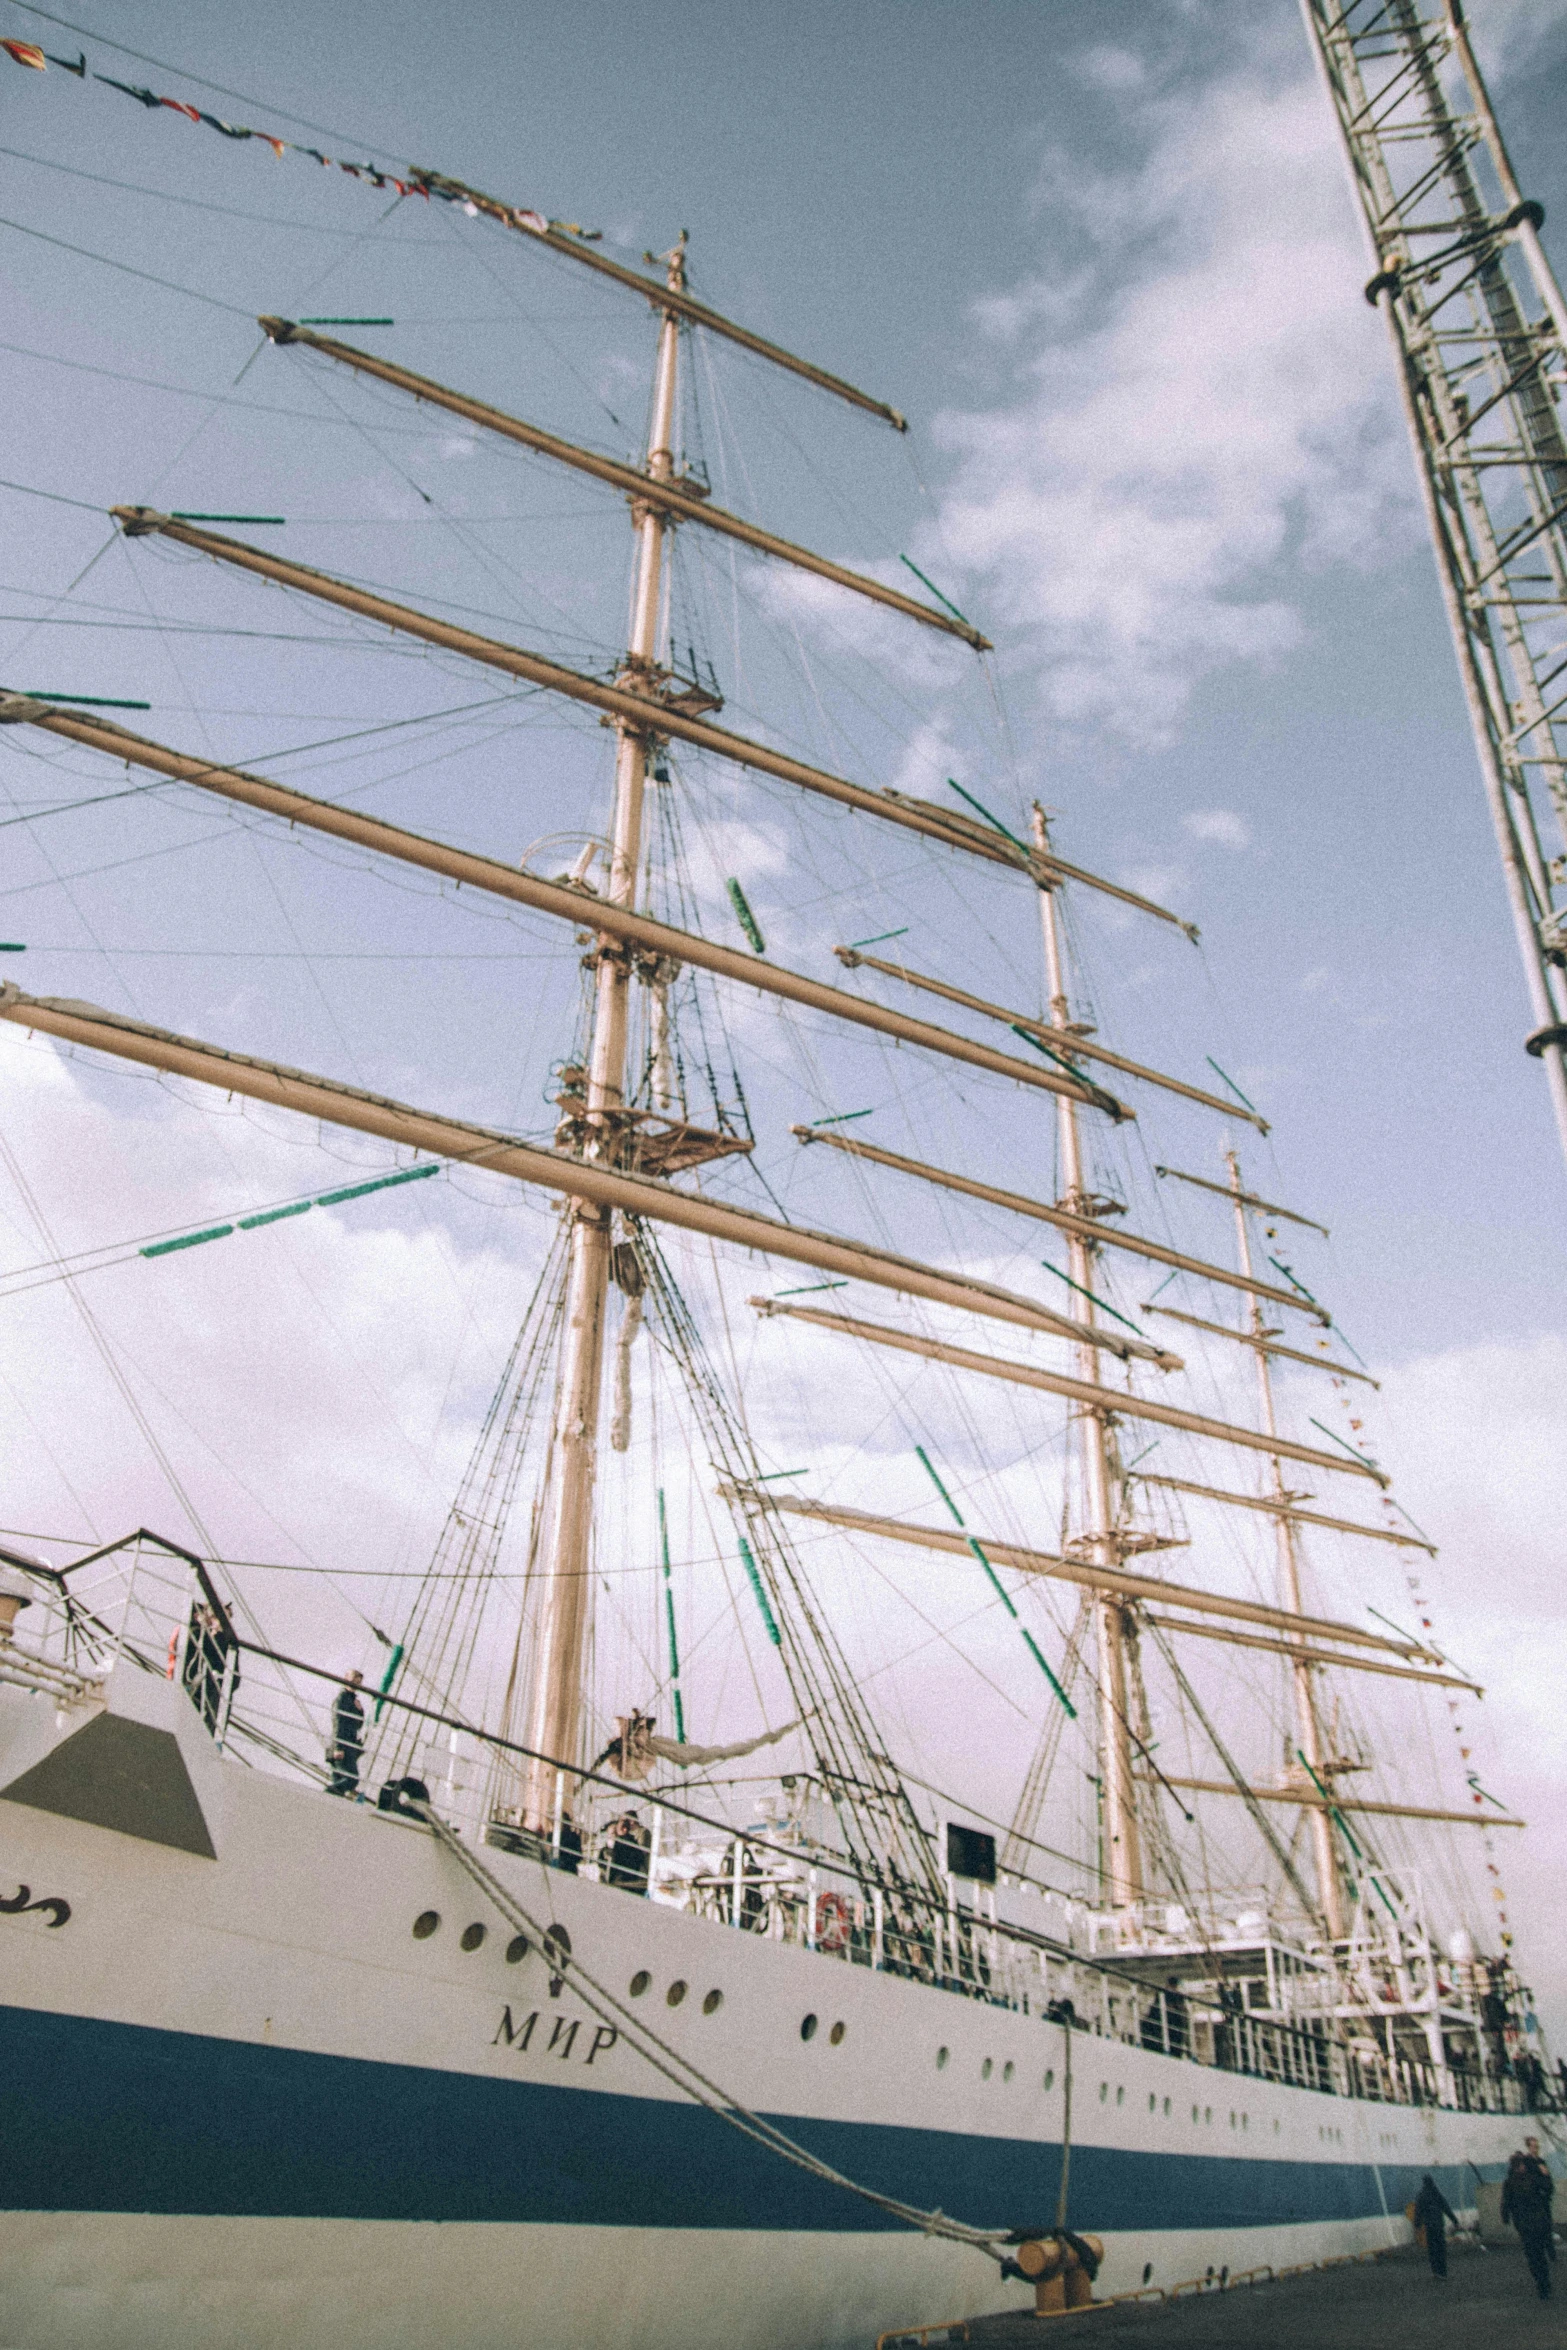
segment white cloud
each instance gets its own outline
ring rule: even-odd
[[[440,1180],[234,1236],[154,1264],[137,1261],[82,1279],[79,1291],[220,1552],[244,1558],[313,1560],[336,1569],[417,1568],[427,1559],[528,1287],[543,1219],[507,1220],[475,1249],[462,1200]],[[9,1141],[64,1253],[176,1232],[388,1170],[385,1147],[57,1052],[8,1029],[0,1040]],[[0,1414],[10,1464],[5,1520],[17,1530],[104,1540],[144,1523],[186,1541],[194,1532],[86,1334],[64,1286],[55,1282],[6,1300]],[[340,1592],[395,1607],[400,1586],[258,1576],[250,1589],[273,1627],[332,1642],[360,1635]],[[0,1252],[9,1271],[47,1254],[7,1175],[0,1179]]]
[[[1119,95],[1140,89],[1146,80],[1146,67],[1135,53],[1110,45],[1101,45],[1084,52],[1075,62],[1077,76],[1090,87]]]
[[[1194,838],[1238,850],[1249,847],[1252,836],[1250,827],[1244,818],[1232,810],[1217,808],[1189,811],[1182,819],[1183,828]]]
[[[1365,267],[1329,112],[1305,65],[1292,81],[1245,71],[1198,92],[1125,103],[1119,123],[1143,134],[1139,161],[1123,173],[1087,172],[1076,153],[1048,157],[1037,197],[1046,232],[1072,249],[1063,265],[978,304],[976,313],[1011,381],[995,404],[945,416],[938,429],[960,460],[932,559],[968,572],[971,603],[1019,631],[1049,712],[1147,741],[1168,731],[1198,681],[1232,662],[1271,663],[1299,641],[1301,622],[1276,573],[1282,561],[1372,563],[1418,530],[1382,326],[1358,298]]]

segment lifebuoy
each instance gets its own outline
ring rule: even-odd
[[[840,1951],[848,1945],[852,1929],[852,1907],[849,1898],[841,1892],[827,1891],[819,1895],[816,1906],[815,1937],[818,1949],[829,1952]]]

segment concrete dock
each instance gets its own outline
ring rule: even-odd
[[[1459,2241],[1451,2245],[1446,2283],[1432,2279],[1424,2253],[1411,2246],[1366,2261],[1159,2302],[1122,2302],[1069,2316],[1040,2319],[1024,2312],[971,2321],[965,2332],[973,2350],[1037,2350],[1049,2341],[1102,2343],[1111,2338],[1132,2350],[1337,2350],[1468,2350],[1475,2344],[1506,2339],[1510,2350],[1548,2344],[1560,2350],[1567,2313],[1567,2255],[1557,2264],[1558,2291],[1550,2302],[1538,2299],[1521,2250],[1508,2244],[1487,2250]],[[945,2350],[940,2330],[927,2336],[932,2350]],[[901,2340],[912,2346],[920,2337],[886,2337],[888,2350]],[[964,2329],[954,2328],[950,2338],[962,2342]]]

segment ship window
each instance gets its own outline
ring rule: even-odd
[[[1014,2075],[1015,2067],[1013,2061],[1009,2060],[1004,2063],[1002,2077],[1004,2082],[1010,2082]]]
[[[1194,2124],[1198,2123],[1200,2116],[1200,2110],[1198,2106],[1194,2104],[1191,2110],[1191,2117]]]
[[[702,2007],[703,2014],[710,2016],[718,2012],[723,2003],[723,1993],[719,1988],[713,1988],[705,1995]]]
[[[677,1979],[670,1984],[666,1993],[666,2004],[673,2008],[678,2007],[683,2001],[687,1993],[687,1986],[685,1982]]]
[[[1274,2134],[1279,2134],[1280,2126],[1279,2120],[1275,2118],[1273,2125]]]
[[[1156,2111],[1157,2100],[1155,2094],[1150,2094],[1148,2102],[1148,2109],[1151,2114]]]
[[[475,1922],[465,1928],[460,1938],[460,1948],[465,1952],[471,1953],[481,1947],[486,1937],[486,1928],[483,1923]]]
[[[1153,2271],[1153,2265],[1150,2261],[1145,2263],[1142,2273],[1142,2285],[1147,2286],[1151,2279]]]
[[[651,1974],[646,1970],[639,1970],[633,1977],[629,1985],[629,1994],[634,1998],[643,1996],[651,1986]]]
[[[802,2020],[800,2028],[800,2036],[802,2040],[808,2042],[814,2037],[818,2027],[818,2017],[813,2013],[808,2013]]]
[[[1116,2092],[1116,2103],[1119,2108],[1124,2102],[1125,2092],[1124,2085],[1118,2085]]]
[[[841,2045],[846,2035],[846,2024],[840,2020],[833,2023],[829,2035],[830,2043],[834,2046]]]
[[[527,1936],[519,1934],[513,1937],[508,1943],[505,1954],[505,1960],[508,1965],[516,1965],[529,1955],[530,1946]]]
[[[1048,2092],[1053,2088],[1055,2078],[1053,2068],[1046,2070],[1043,2080],[1044,2091]]]
[[[1099,2100],[1102,2104],[1107,2101],[1109,2084],[1106,2082],[1101,2082],[1099,2089]]]
[[[1167,2118],[1171,2115],[1171,2099],[1167,2097],[1163,2100],[1163,2114]]]
[[[983,2061],[981,2067],[981,2080],[990,2080],[993,2068],[993,2060],[987,2056]]]
[[[427,1910],[419,1915],[414,1922],[412,1930],[414,1938],[422,1940],[429,1938],[437,1931],[441,1922],[440,1914],[432,1910]]]
[[[1249,2129],[1249,2117],[1244,2111],[1241,2116],[1241,2127],[1243,2131]]]
[[[1237,2117],[1236,2112],[1232,2109],[1229,2116],[1229,2126],[1233,2129],[1237,2127]]]
[[[1212,2119],[1212,2108],[1204,2108],[1203,2118],[1205,2125],[1211,2125]]]
[[[937,2069],[944,2069],[949,2060],[950,2050],[945,2046],[940,2046],[937,2051],[936,2060]]]

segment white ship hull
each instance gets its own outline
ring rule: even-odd
[[[0,2341],[10,2350],[262,2350],[415,2350],[438,2338],[455,2350],[581,2350],[611,2341],[649,2350],[824,2350],[911,2325],[1027,2301],[982,2254],[884,2222],[865,2203],[763,2150],[684,2098],[589,2013],[536,1947],[511,1960],[512,1932],[426,1830],[219,1760],[174,1687],[140,1681],[134,1709],[176,1737],[216,1858],[13,1799],[0,1801],[0,1902],[28,1886],[31,1907],[1,1915]],[[1070,2219],[1108,2244],[1100,2291],[1321,2257],[1402,2239],[1404,2205],[1427,2168],[1462,2207],[1518,2141],[1517,2118],[1359,2103],[1222,2072],[768,1940],[503,1854],[484,1856],[534,1914],[566,1925],[575,1957],[620,1995],[645,1971],[644,2014],[711,2078],[857,2181],[988,2228],[1051,2221],[1060,2173],[1066,2041],[1074,2065]],[[0,1691],[0,1786],[40,1751],[40,1700]],[[433,1909],[441,1926],[418,1940],[413,1921]]]

